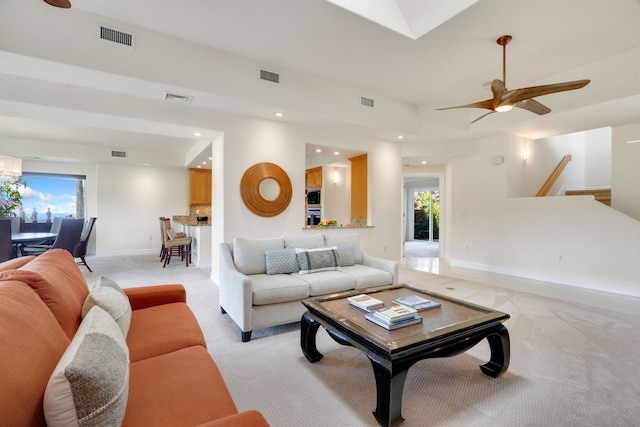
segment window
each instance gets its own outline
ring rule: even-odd
[[[66,217],[85,218],[85,199],[84,195],[85,183],[85,176],[73,175],[32,173],[24,172],[23,176],[26,180],[26,187],[20,191],[22,198],[22,208],[19,214],[23,222],[51,222],[54,217]]]

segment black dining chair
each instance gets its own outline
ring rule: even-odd
[[[12,225],[10,219],[2,219],[0,222],[0,262],[3,262],[13,258],[15,255],[14,248],[12,242],[11,236],[12,232]]]
[[[91,268],[87,265],[85,258],[87,250],[88,242],[97,219],[96,217],[91,217],[87,223],[84,229],[83,234],[80,241],[76,247],[73,254],[75,258],[79,258],[82,260],[78,263],[86,266],[89,271],[92,272]]]
[[[52,245],[45,245],[41,244],[24,246],[22,249],[22,255],[38,255],[50,249],[60,248],[68,251],[73,255],[80,241],[81,235],[84,225],[84,219],[77,219],[65,218],[62,221],[58,235]]]

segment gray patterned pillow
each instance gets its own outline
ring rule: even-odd
[[[355,263],[355,257],[353,245],[337,245],[337,250],[339,258],[339,265],[342,267],[349,266],[353,266]]]
[[[83,318],[89,311],[95,305],[99,306],[112,316],[121,329],[124,336],[127,336],[130,325],[132,314],[131,306],[128,298],[124,292],[117,283],[110,279],[105,277],[101,277],[99,285],[92,290],[85,300],[81,313]]]
[[[265,251],[266,270],[266,274],[270,275],[275,274],[286,274],[299,271],[299,267],[296,258],[295,248],[284,248],[282,249],[269,249]]]
[[[338,253],[336,247],[329,248],[306,249],[296,248],[295,250],[298,263],[300,267],[300,274],[306,274],[323,271],[337,270],[341,270],[338,260]]]
[[[45,417],[48,426],[92,426],[121,425],[127,404],[129,384],[129,354],[123,334],[113,318],[106,311],[95,305],[86,315],[72,341],[58,363],[50,378],[45,391],[43,405]]]

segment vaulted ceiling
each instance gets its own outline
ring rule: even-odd
[[[54,8],[41,0],[0,0],[0,148],[4,141],[42,141],[92,147],[77,154],[92,160],[97,148],[157,153],[150,163],[169,164],[196,162],[195,152],[238,114],[319,127],[339,128],[368,137],[396,141],[401,144],[424,147],[419,156],[407,156],[406,163],[428,158],[430,145],[466,140],[502,133],[534,138],[640,121],[640,1],[557,0],[444,0],[421,2],[406,0],[357,2],[342,0],[135,0],[73,0],[71,9]],[[553,111],[541,117],[520,109],[492,115],[470,125],[484,110],[471,109],[435,111],[439,108],[491,98],[485,83],[502,76],[502,51],[495,40],[504,33],[514,36],[507,50],[507,87],[513,88],[581,79],[592,79],[586,88],[538,98]],[[98,39],[97,31],[100,24],[132,35],[133,48]],[[163,100],[165,92],[193,97],[188,105]],[[279,85],[258,79],[260,69],[280,75]],[[374,108],[361,105],[362,97],[373,101]],[[433,160],[440,163],[448,158],[440,152]]]

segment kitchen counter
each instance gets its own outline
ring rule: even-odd
[[[304,227],[303,229],[319,229],[324,230],[345,229],[356,229],[371,228],[375,228],[375,226],[350,224],[352,225],[346,225],[324,226],[316,225]]]
[[[206,221],[197,221],[196,217],[184,215],[173,215],[173,221],[180,224],[184,226],[195,226],[199,227],[204,226],[211,226],[211,219],[210,215]]]

